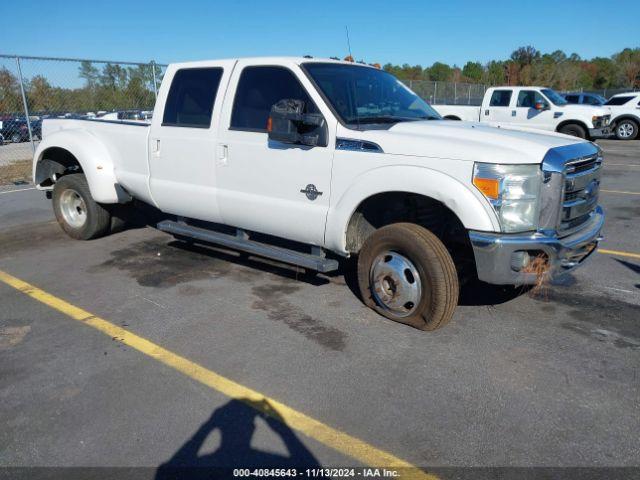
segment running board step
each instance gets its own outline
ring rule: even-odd
[[[217,245],[246,252],[254,255],[271,259],[325,273],[337,270],[339,265],[337,260],[325,258],[320,248],[311,247],[318,254],[307,254],[288,249],[250,240],[244,231],[239,229],[235,236],[218,232],[174,221],[166,220],[157,224],[157,228],[162,231],[174,235],[189,238],[201,243]]]

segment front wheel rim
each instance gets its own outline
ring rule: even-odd
[[[73,228],[79,228],[83,227],[87,220],[87,210],[85,202],[81,195],[73,189],[67,189],[62,192],[59,202],[61,213],[65,222]]]
[[[632,136],[634,132],[634,127],[632,124],[628,123],[622,123],[618,128],[618,135],[622,138],[628,138]]]
[[[370,282],[372,289],[372,293],[377,303],[385,310],[398,317],[408,317],[415,313],[422,297],[422,284],[418,270],[409,259],[395,251],[385,251],[376,257],[371,267],[370,274]]]

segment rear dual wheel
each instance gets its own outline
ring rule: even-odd
[[[93,200],[84,174],[70,174],[62,177],[55,183],[52,198],[54,211],[56,219],[61,227],[70,237],[80,240],[87,240],[106,235],[110,231],[111,223],[111,215],[105,207]]]
[[[387,318],[423,330],[434,330],[446,324],[451,318],[457,305],[459,288],[457,272],[453,261],[445,246],[436,236],[426,229],[418,225],[407,223],[398,223],[380,228],[366,240],[360,252],[358,262],[358,279],[361,296],[366,305]]]

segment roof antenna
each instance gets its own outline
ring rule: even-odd
[[[345,25],[346,35],[348,47],[349,57],[350,57],[352,62],[354,62],[354,59],[352,55],[350,43],[349,33],[348,26]]]

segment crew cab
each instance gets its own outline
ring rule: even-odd
[[[336,271],[347,257],[355,258],[360,292],[364,303],[385,317],[427,331],[448,323],[457,305],[460,283],[469,278],[500,285],[532,284],[580,265],[597,248],[605,217],[596,200],[603,158],[601,150],[591,142],[560,135],[501,129],[477,123],[446,121],[429,105],[389,73],[370,66],[327,60],[277,57],[171,64],[166,71],[150,124],[117,120],[46,119],[42,139],[34,155],[33,174],[37,188],[48,192],[59,226],[73,238],[87,240],[111,233],[114,221],[136,204],[150,204],[165,215],[156,227],[183,241],[219,245],[321,272]]]
[[[605,104],[606,108],[610,109],[611,114],[615,125],[614,130],[616,137],[620,140],[632,140],[638,137],[638,132],[640,129],[640,92],[631,92],[627,93],[623,93],[612,96]]]
[[[559,94],[552,89],[541,87],[491,87],[485,93],[481,106],[438,105],[434,107],[445,119],[479,122],[499,127],[542,130],[561,133],[587,139],[605,138],[611,134],[610,124],[611,116],[607,108],[581,104],[570,104]]]

